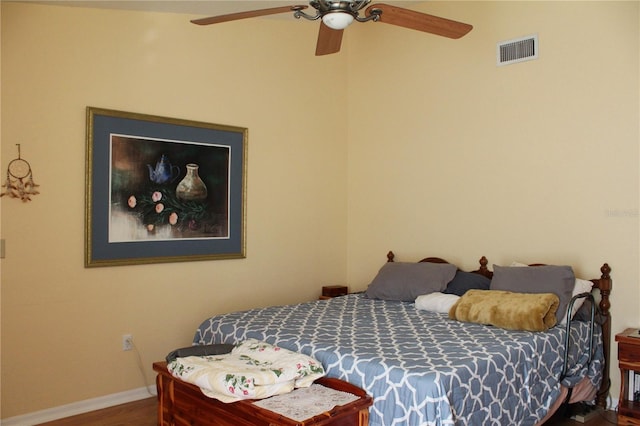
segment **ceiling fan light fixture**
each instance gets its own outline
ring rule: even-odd
[[[336,30],[342,30],[349,26],[354,20],[354,16],[352,14],[341,11],[336,11],[334,12],[330,12],[325,14],[322,18],[323,23],[330,28]]]

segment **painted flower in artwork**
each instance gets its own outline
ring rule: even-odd
[[[150,191],[137,194],[128,195],[127,202],[129,209],[137,214],[148,232],[155,232],[155,227],[169,224],[173,228],[180,230],[200,230],[203,223],[212,221],[212,217],[207,205],[206,201],[187,201],[179,199],[171,188],[159,187],[161,188],[154,188]]]
[[[169,220],[168,218],[169,224],[173,226],[177,224],[178,220],[178,215],[176,212],[172,212],[169,216]]]
[[[137,200],[135,196],[133,195],[132,195],[128,198],[127,202],[128,206],[133,209],[134,208],[135,208],[137,204]]]

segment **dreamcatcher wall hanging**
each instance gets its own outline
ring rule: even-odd
[[[19,198],[24,202],[31,201],[31,196],[39,194],[36,188],[40,186],[33,181],[33,176],[30,164],[25,160],[21,158],[20,151],[20,144],[16,144],[18,148],[18,157],[10,162],[7,169],[6,180],[4,184],[3,183],[4,190],[0,195],[0,197],[7,195],[13,198]]]

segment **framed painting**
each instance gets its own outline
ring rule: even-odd
[[[87,133],[86,164],[85,267],[239,258],[245,258],[245,217],[247,128],[238,127],[88,107],[86,111]]]

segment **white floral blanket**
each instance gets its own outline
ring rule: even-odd
[[[233,402],[243,399],[260,399],[289,392],[295,388],[308,387],[317,379],[325,375],[324,367],[312,357],[285,349],[254,339],[248,339],[237,346],[228,354],[200,357],[196,356],[177,358],[168,365],[168,369],[174,377],[198,386],[207,397],[215,398],[223,402]]]

